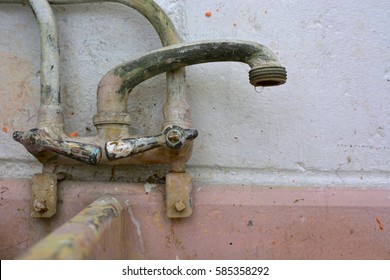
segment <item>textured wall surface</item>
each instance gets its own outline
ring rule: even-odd
[[[390,182],[390,32],[390,1],[260,1],[256,0],[234,1],[219,1],[159,0],[158,2],[171,17],[186,42],[227,38],[256,41],[274,50],[288,72],[288,82],[282,86],[255,90],[248,82],[248,66],[237,63],[204,64],[187,68],[187,90],[192,111],[194,127],[200,131],[189,167],[196,181],[230,183],[280,185],[343,185],[384,186]],[[154,30],[144,18],[132,9],[117,4],[108,3],[71,6],[57,6],[53,8],[58,21],[61,55],[61,100],[65,110],[67,133],[77,131],[82,136],[96,133],[91,119],[96,112],[96,87],[103,74],[120,63],[137,57],[146,52],[160,47],[160,42]],[[0,178],[26,178],[41,170],[41,165],[19,144],[11,139],[12,131],[29,129],[36,126],[39,103],[39,62],[40,52],[38,27],[29,6],[1,4],[0,9],[0,149]],[[153,134],[160,131],[165,91],[165,77],[161,75],[138,86],[129,98],[129,109],[135,122],[132,128],[135,134]],[[76,178],[94,180],[141,181],[158,173],[161,167],[120,167],[114,173],[111,167],[76,167],[62,167]],[[210,17],[205,16],[206,11],[212,12]]]

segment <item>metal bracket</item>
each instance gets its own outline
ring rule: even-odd
[[[192,213],[193,209],[192,198],[192,175],[185,172],[179,173],[173,172],[169,172],[166,177],[166,195],[165,199],[166,211],[168,218],[182,218],[189,217]]]
[[[56,174],[41,173],[39,174],[34,174],[31,180],[32,197],[31,202],[31,217],[38,218],[49,218],[53,216],[56,212],[57,204],[57,180],[61,178]]]

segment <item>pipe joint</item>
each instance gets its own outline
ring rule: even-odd
[[[131,118],[129,114],[124,112],[100,112],[94,116],[93,119],[93,124],[96,126],[108,124],[115,124],[128,125],[128,127],[131,123]]]

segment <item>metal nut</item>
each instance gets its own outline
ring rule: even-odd
[[[175,203],[175,208],[177,212],[182,212],[186,207],[186,205],[181,201],[179,201]]]

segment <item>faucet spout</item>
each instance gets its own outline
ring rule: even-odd
[[[98,115],[95,116],[94,121],[95,125],[105,124],[99,121],[101,114],[105,115],[122,114],[127,112],[127,101],[129,94],[134,87],[146,80],[161,73],[177,69],[181,67],[203,63],[227,61],[234,61],[246,63],[251,67],[249,74],[249,80],[252,85],[265,87],[281,85],[286,82],[287,76],[285,68],[281,66],[273,52],[264,46],[253,42],[223,40],[211,42],[184,43],[162,48],[151,52],[139,58],[126,63],[122,64],[108,72],[100,81],[98,91]]]

